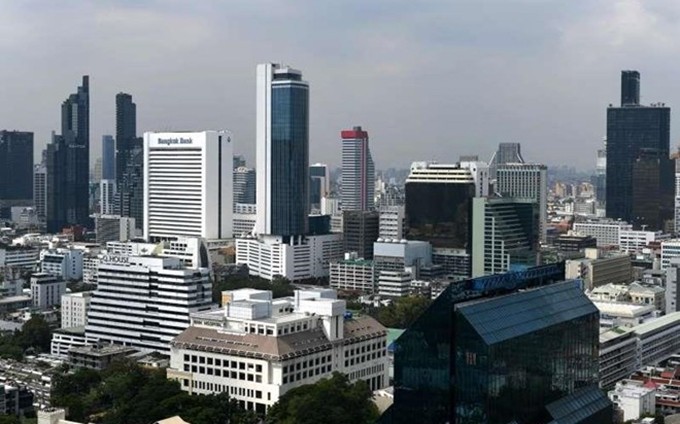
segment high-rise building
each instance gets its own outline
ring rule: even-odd
[[[585,295],[578,280],[550,283],[563,279],[564,271],[559,265],[548,265],[521,271],[466,280],[449,286],[398,340],[394,363],[394,403],[380,420],[381,424],[482,422],[492,424],[521,423],[544,424],[561,422],[565,419],[581,423],[612,423],[612,405],[598,387],[598,365],[599,311]]]
[[[472,241],[471,245],[472,271],[472,277],[504,273],[518,267],[532,267],[538,265],[539,239],[539,218],[538,205],[531,199],[523,199],[480,197],[473,199],[472,214]]]
[[[256,204],[256,169],[248,168],[244,166],[236,168],[233,172],[234,205],[239,204]]]
[[[677,237],[680,233],[680,148],[671,156],[674,161],[675,167],[675,184],[674,215],[674,232]]]
[[[95,224],[96,242],[101,245],[109,242],[128,241],[134,239],[136,235],[136,231],[135,227],[134,218],[128,217],[122,217],[118,215],[107,215],[95,215]]]
[[[25,206],[32,204],[33,194],[33,168],[34,134],[31,132],[9,131],[2,130],[0,134],[0,207]]]
[[[405,207],[406,221],[406,239],[428,241],[434,247],[469,248],[470,211],[472,198],[488,195],[488,170],[484,163],[437,164],[433,163],[416,162],[411,165],[411,171],[405,183],[406,201]]]
[[[136,124],[136,105],[132,100],[132,96],[126,93],[117,93],[116,98],[116,181],[117,186],[116,203],[116,213],[122,216],[134,218],[138,229],[142,230],[144,216],[143,201],[144,194],[143,185],[144,181],[143,172],[143,144],[142,139],[137,137]]]
[[[351,130],[345,130],[341,131],[342,143],[342,211],[361,210],[372,210],[374,206],[375,186],[375,170],[369,146],[368,132],[364,131],[361,126],[356,126]]]
[[[98,286],[91,299],[86,328],[86,337],[91,340],[98,340],[105,343],[123,344],[148,351],[170,352],[170,341],[190,326],[190,313],[209,310],[212,302],[212,293],[208,268],[187,269],[183,266],[179,258],[151,256],[127,256],[110,255],[102,258],[98,270]]]
[[[328,166],[325,164],[318,163],[316,164],[310,165],[310,207],[314,210],[320,210],[321,208],[322,199],[326,197],[330,194],[330,176]]]
[[[418,162],[412,164],[410,174],[406,180],[405,191],[406,196],[405,209],[406,220],[405,233],[407,239],[427,241],[432,244],[433,264],[442,266],[445,272],[457,279],[470,277],[470,247],[471,206],[473,197],[489,196],[489,173],[487,163],[474,161],[462,161],[455,164],[442,164]]]
[[[116,170],[116,150],[115,141],[112,135],[102,135],[102,179],[115,180]]]
[[[530,199],[537,203],[539,209],[540,225],[540,240],[546,243],[547,229],[547,168],[545,165],[524,163],[506,163],[497,167],[496,191],[503,197],[510,197],[522,199]]]
[[[232,135],[227,131],[205,131],[199,132],[144,133],[144,237],[152,241],[167,239],[174,239],[180,236],[214,239],[230,238],[232,234],[233,192],[233,171],[229,160],[233,154]]]
[[[89,207],[89,76],[83,76],[82,85],[62,103],[61,135],[53,135],[46,154],[47,177],[47,231],[52,232],[57,232],[67,225],[75,225],[90,226]]]
[[[345,210],[343,213],[343,237],[345,245],[345,252],[356,252],[359,257],[365,259],[373,259],[373,245],[379,237],[379,212],[375,211],[359,210]]]
[[[44,163],[34,165],[33,182],[33,192],[34,206],[39,219],[44,220],[46,216],[47,188],[46,189],[47,177],[47,169]]]
[[[520,143],[499,143],[498,149],[493,155],[489,163],[490,178],[495,179],[497,175],[496,174],[497,166],[508,163],[523,163],[525,162],[521,154],[521,147]]]
[[[595,197],[600,208],[602,208],[606,203],[606,179],[607,161],[606,138],[604,141],[604,148],[597,151],[596,174],[594,178],[593,184],[595,188]]]
[[[257,219],[256,230],[257,234],[275,235],[285,237],[303,235],[308,232],[309,196],[309,84],[302,80],[302,72],[284,65],[267,63],[257,65],[257,109],[256,132],[257,194]]]
[[[116,185],[115,180],[105,179],[100,180],[100,214],[106,215],[110,215],[114,214],[114,206],[116,190]]]
[[[674,177],[673,164],[669,157],[670,149],[670,108],[661,103],[644,106],[639,104],[639,73],[635,71],[622,71],[621,107],[610,106],[607,110],[606,205],[606,213],[608,217],[627,221],[636,226],[645,226],[651,230],[662,230],[666,221],[673,219]]]

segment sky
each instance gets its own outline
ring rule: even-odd
[[[680,4],[677,0],[228,0],[88,0],[0,0],[0,58],[0,128],[35,132],[37,159],[54,129],[59,131],[61,102],[79,86],[82,74],[90,75],[92,158],[100,156],[102,134],[115,134],[115,93],[131,93],[137,105],[138,131],[229,129],[234,133],[236,153],[245,155],[252,167],[255,148],[255,71],[257,63],[280,62],[299,68],[310,85],[310,161],[340,166],[340,131],[359,124],[369,132],[372,153],[377,168],[404,167],[417,160],[456,161],[460,155],[476,154],[487,161],[499,142],[520,142],[525,160],[592,170],[605,132],[606,106],[619,103],[620,70],[640,70],[642,103],[663,102],[672,107],[671,147],[678,145],[680,133],[672,120],[680,107]]]

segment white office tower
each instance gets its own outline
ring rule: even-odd
[[[297,290],[294,297],[273,299],[270,291],[243,289],[223,293],[223,310],[192,315],[192,325],[172,342],[170,367],[167,371],[168,378],[178,380],[183,390],[193,394],[226,393],[246,409],[263,414],[287,392],[302,385],[312,384],[337,372],[346,374],[351,382],[364,380],[372,391],[388,386],[387,330],[367,314],[357,317],[346,316],[345,300],[338,300],[333,289]]]
[[[116,190],[116,181],[108,179],[102,179],[100,182],[100,214],[105,215],[110,215],[114,214],[115,210],[114,204],[115,200]]]
[[[357,210],[362,211],[374,209],[375,185],[375,170],[369,146],[368,132],[363,130],[361,126],[357,126],[350,130],[341,130],[342,146],[342,211],[349,211]]]
[[[256,173],[255,169],[244,167],[246,166],[241,166],[233,170],[234,209],[237,204],[250,204],[254,205],[256,202]]]
[[[189,237],[202,237],[208,239],[223,239],[232,237],[233,171],[232,167],[233,145],[231,133],[227,131],[203,131],[201,132],[178,132],[158,133],[148,132],[144,134],[144,237],[151,241],[174,239],[182,236]]]
[[[102,342],[127,345],[146,351],[156,351],[167,352],[170,348],[169,342],[190,325],[190,313],[211,309],[211,287],[208,268],[189,269],[184,267],[178,258],[150,256],[134,256],[130,257],[111,255],[102,258],[98,270],[98,286],[92,296],[86,329],[86,338]]]
[[[540,221],[540,239],[542,243],[546,243],[547,231],[547,167],[541,164],[521,163],[505,163],[497,167],[496,174],[496,189],[497,193],[504,197],[512,197],[520,199],[531,199],[538,203],[539,207]]]

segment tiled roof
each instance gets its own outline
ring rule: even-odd
[[[276,337],[256,334],[241,334],[221,331],[214,328],[191,326],[175,338],[171,344],[175,347],[185,349],[220,353],[237,356],[259,358],[269,360],[283,360],[331,349],[333,344],[326,337],[322,329],[318,328],[306,331]],[[344,336],[343,343],[348,344],[357,340],[370,338],[386,334],[385,328],[371,317],[363,316],[358,318],[344,321]]]

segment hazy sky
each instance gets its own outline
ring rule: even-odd
[[[61,102],[76,88],[83,74],[91,75],[91,142],[96,156],[100,155],[101,135],[115,132],[115,93],[122,91],[132,94],[138,110],[138,131],[227,128],[234,132],[237,152],[254,157],[255,113],[255,66],[261,62],[284,62],[302,70],[311,87],[311,160],[340,164],[339,131],[359,124],[369,131],[376,167],[405,166],[415,160],[455,161],[462,154],[478,154],[486,161],[500,141],[521,141],[525,159],[594,169],[596,151],[605,132],[605,107],[619,101],[620,69],[638,69],[642,75],[641,97],[644,103],[661,101],[672,107],[674,117],[680,105],[680,2],[676,0],[440,0],[433,1],[393,0],[219,0],[27,1],[0,0],[0,128],[35,131],[37,157],[52,129],[59,130]],[[675,122],[672,131],[672,146],[678,144]]]

